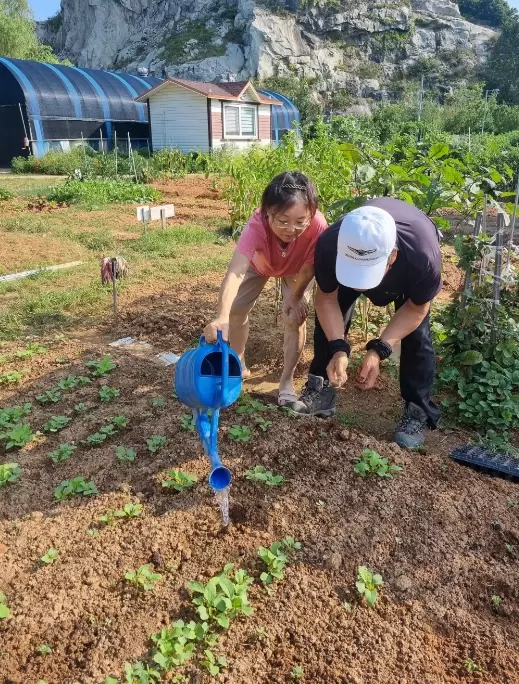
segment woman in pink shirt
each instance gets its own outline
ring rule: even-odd
[[[317,195],[314,185],[303,174],[295,172],[285,172],[274,178],[264,191],[260,210],[256,210],[244,229],[239,240],[219,292],[217,318],[205,327],[205,336],[208,342],[215,341],[219,329],[242,360],[243,377],[250,376],[244,357],[249,328],[249,314],[269,278],[276,277],[282,279],[284,327],[284,366],[279,387],[278,404],[284,406],[289,406],[298,399],[293,386],[295,369],[306,340],[306,321],[314,276],[314,254],[317,238],[328,227],[325,218],[317,209]]]

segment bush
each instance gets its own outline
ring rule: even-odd
[[[159,200],[161,196],[159,192],[153,188],[142,184],[138,184],[123,180],[71,180],[66,183],[55,187],[48,195],[47,199],[54,202],[63,203],[94,202],[99,204],[105,203],[146,202]]]
[[[12,192],[6,189],[0,187],[0,201],[5,201],[10,199],[14,196]]]

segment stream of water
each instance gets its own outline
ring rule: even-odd
[[[229,511],[229,492],[230,486],[224,489],[219,491],[215,491],[215,496],[219,505],[221,512],[222,520],[222,524],[224,527],[228,526],[230,522]]]

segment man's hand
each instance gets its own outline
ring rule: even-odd
[[[228,341],[229,333],[229,324],[228,320],[226,321],[217,319],[206,325],[204,331],[204,335],[207,343],[211,343],[216,342],[218,330],[222,332],[223,340]]]
[[[299,325],[302,325],[308,316],[309,310],[308,304],[304,296],[298,297],[291,294],[285,298],[283,309],[284,316],[289,316],[292,311]]]
[[[380,372],[380,359],[377,353],[373,351],[368,351],[364,358],[362,366],[357,372],[356,385],[359,389],[366,390],[372,389],[374,387]]]
[[[347,371],[349,360],[347,354],[344,352],[337,352],[332,358],[327,367],[327,373],[330,383],[335,387],[341,387],[348,380]]]

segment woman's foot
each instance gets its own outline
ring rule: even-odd
[[[251,372],[247,367],[243,366],[242,367],[242,379],[244,380],[250,378],[251,374]]]

